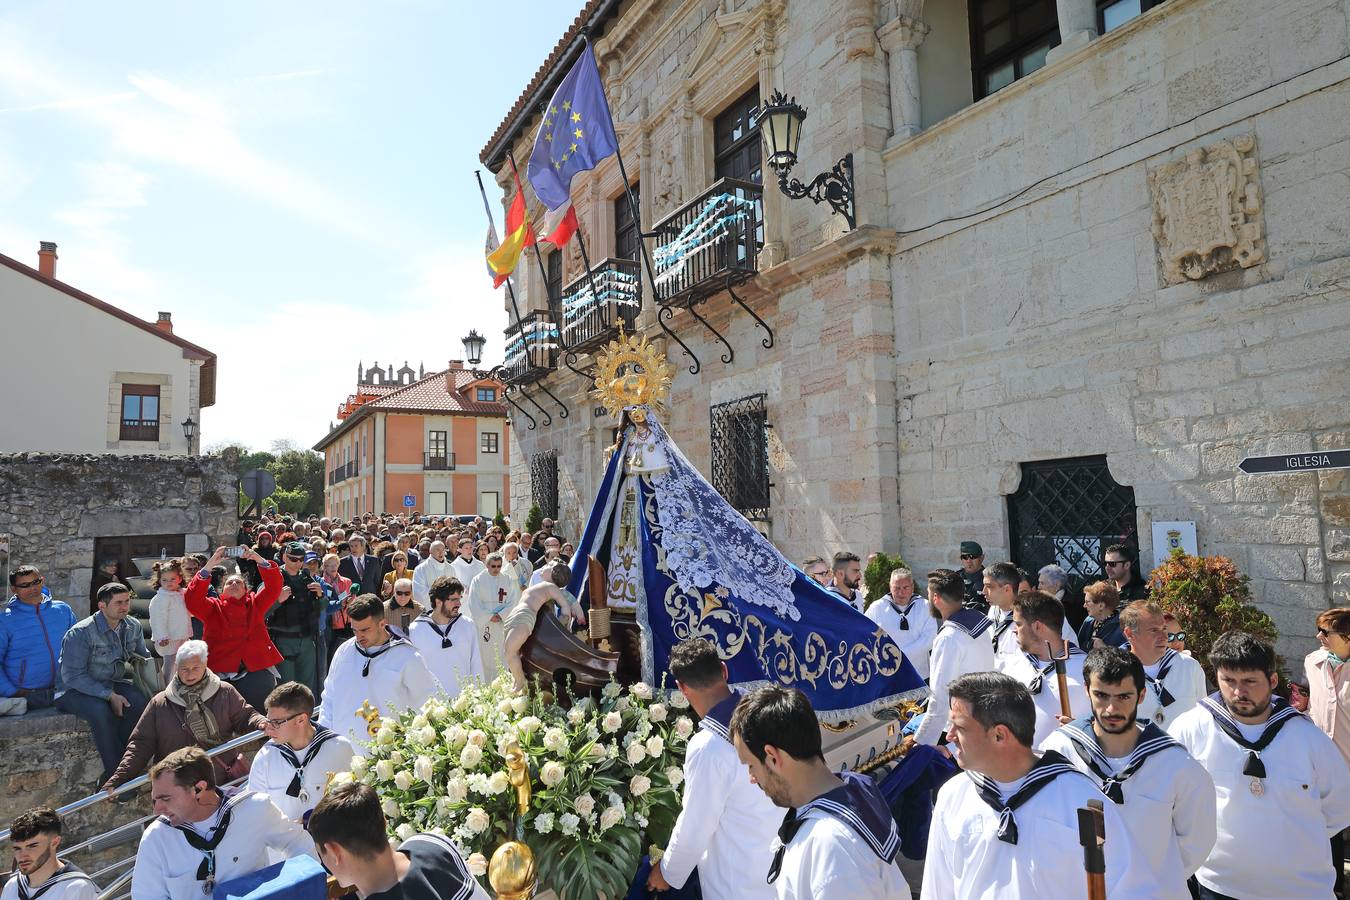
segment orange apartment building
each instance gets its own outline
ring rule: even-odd
[[[477,377],[459,361],[451,361],[447,370],[432,373],[416,372],[406,365],[400,370],[358,367],[358,388],[338,407],[338,421],[314,447],[326,460],[325,514],[346,519],[367,512],[416,511],[424,515],[463,514],[496,515],[498,511],[509,515],[509,434],[500,381]]]

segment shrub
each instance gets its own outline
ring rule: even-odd
[[[863,577],[868,605],[878,599],[887,595],[889,590],[890,573],[895,569],[907,566],[900,555],[891,556],[883,552],[879,552],[865,568]]]
[[[1208,652],[1217,637],[1230,630],[1243,630],[1273,643],[1279,634],[1271,617],[1253,605],[1247,576],[1239,572],[1231,559],[1220,556],[1191,556],[1175,549],[1168,560],[1150,574],[1151,597],[1176,618],[1187,636],[1187,647],[1202,665],[1210,682],[1214,682],[1214,673],[1208,659]]]
[[[525,522],[525,530],[531,533],[538,531],[542,524],[543,516],[542,511],[538,504],[533,504],[528,511]]]

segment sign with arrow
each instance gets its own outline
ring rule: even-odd
[[[1350,468],[1350,449],[1335,450],[1256,457],[1246,457],[1239,464],[1239,469],[1246,474],[1285,474],[1297,472]]]

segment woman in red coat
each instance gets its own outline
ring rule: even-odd
[[[274,667],[283,658],[272,642],[266,624],[266,613],[275,605],[281,593],[282,579],[278,566],[251,549],[246,549],[241,557],[256,564],[263,585],[257,592],[249,591],[245,577],[238,573],[227,576],[217,598],[208,595],[210,569],[224,561],[226,548],[220,547],[189,584],[184,596],[190,614],[203,623],[203,637],[209,648],[208,667],[235,688],[254,709],[265,710],[265,699],[278,682]]]

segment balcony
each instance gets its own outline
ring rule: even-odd
[[[351,461],[330,471],[328,482],[330,486],[335,485],[357,475],[357,465],[355,461]]]
[[[607,258],[566,286],[561,299],[563,318],[563,340],[569,351],[578,353],[592,350],[617,337],[620,325],[631,332],[640,308],[641,296],[641,281],[639,264],[636,260]]]
[[[731,178],[723,178],[655,225],[652,258],[657,303],[664,306],[680,303],[693,303],[756,275],[758,252],[763,242],[762,185]]]
[[[522,317],[518,324],[505,330],[506,339],[505,360],[500,369],[501,380],[509,385],[525,385],[535,383],[549,374],[556,365],[558,353],[558,328],[546,312],[532,312]]]
[[[424,463],[423,468],[427,471],[454,471],[456,467],[455,455],[452,451],[448,453],[442,452],[440,453],[428,453],[424,454]]]

